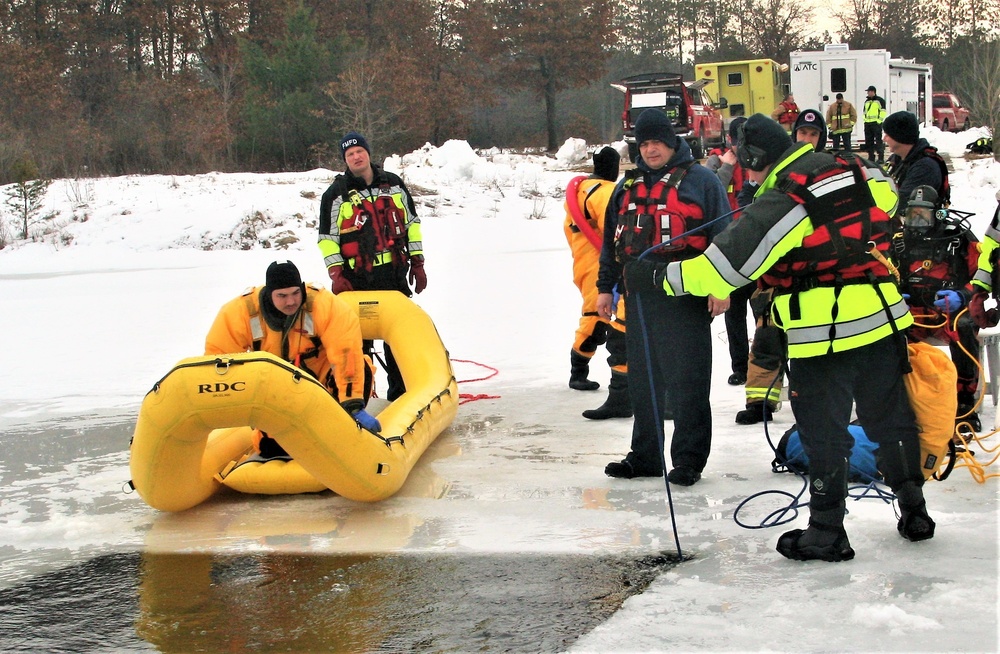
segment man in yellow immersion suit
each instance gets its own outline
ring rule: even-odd
[[[303,284],[297,267],[291,261],[271,263],[266,271],[266,285],[250,289],[221,308],[206,338],[205,355],[264,351],[279,357],[301,369],[322,383],[347,412],[364,428],[373,432],[382,430],[378,420],[364,410],[371,381],[365,374],[369,369],[363,356],[360,323],[355,310],[331,292],[315,286]],[[274,440],[264,435],[260,444],[261,453],[266,457],[286,455]]]
[[[582,310],[571,353],[571,365],[570,388],[577,390],[598,390],[600,383],[588,379],[590,361],[599,345],[606,343],[609,354],[608,361],[612,373],[608,399],[601,407],[583,412],[584,417],[595,419],[633,416],[628,395],[625,343],[624,301],[619,301],[613,320],[610,324],[598,316],[596,305],[598,293],[596,285],[599,266],[600,243],[603,236],[605,211],[619,173],[620,154],[610,146],[593,153],[594,173],[577,185],[575,195],[567,195],[564,231],[573,256],[573,279],[583,298]],[[581,226],[576,222],[582,217],[586,224]],[[574,212],[570,210],[569,202],[575,202]],[[588,235],[596,235],[597,245]]]

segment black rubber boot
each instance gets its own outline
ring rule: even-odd
[[[571,349],[571,376],[569,382],[569,387],[575,390],[590,391],[600,389],[600,383],[588,379],[590,359]]]
[[[851,560],[855,555],[843,526],[827,525],[815,522],[811,518],[807,530],[798,529],[787,532],[779,538],[776,549],[781,554],[787,558],[800,561],[819,560],[830,562],[837,562]]]
[[[593,420],[603,420],[613,418],[629,418],[633,416],[633,412],[629,395],[628,378],[626,373],[612,371],[608,397],[602,405],[595,409],[582,411],[583,417]]]
[[[759,423],[765,420],[769,422],[773,420],[773,408],[766,402],[755,402],[747,404],[745,409],[738,412],[735,418],[735,423],[743,425],[750,425]]]
[[[897,529],[900,534],[909,541],[916,542],[933,538],[936,524],[927,513],[926,506],[921,487],[915,482],[907,481],[898,489],[894,490],[899,506],[901,516],[897,524]]]

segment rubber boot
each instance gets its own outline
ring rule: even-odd
[[[596,409],[582,411],[583,417],[593,420],[603,420],[613,418],[627,418],[632,417],[633,413],[629,396],[628,379],[627,373],[612,371],[609,387],[609,394],[607,400]]]
[[[824,511],[810,511],[809,527],[805,530],[798,529],[787,532],[780,537],[776,547],[777,551],[787,558],[800,561],[817,560],[836,562],[851,560],[856,556],[843,526],[844,508],[838,508]]]
[[[816,560],[835,562],[851,560],[855,555],[843,526],[846,509],[847,479],[847,460],[832,462],[822,470],[815,469],[810,471],[810,515],[809,526],[806,530],[798,529],[787,532],[779,538],[776,550],[787,558],[803,561]],[[814,464],[812,468],[820,468]]]
[[[600,388],[599,382],[588,380],[590,358],[586,357],[574,350],[571,350],[571,376],[569,382],[569,387],[575,390],[588,391],[596,390]]]
[[[897,524],[897,530],[905,539],[915,542],[929,539],[933,537],[936,524],[927,513],[926,506],[921,486],[912,481],[906,481],[899,488],[894,490],[899,506],[901,516]]]

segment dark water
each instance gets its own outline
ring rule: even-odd
[[[557,652],[569,647],[575,639],[609,617],[628,596],[642,591],[658,574],[676,563],[668,555],[636,558],[581,555],[400,554],[382,555],[222,555],[129,553],[105,555],[0,591],[0,652]]]

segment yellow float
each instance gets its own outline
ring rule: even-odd
[[[394,291],[347,292],[339,295],[357,310],[364,339],[382,339],[391,346],[407,391],[377,414],[383,430],[376,435],[361,428],[317,381],[278,357],[260,352],[183,359],[154,386],[142,403],[130,449],[132,485],[147,504],[162,511],[182,511],[204,502],[224,485],[246,493],[281,494],[330,490],[349,499],[370,502],[391,497],[403,484],[420,455],[453,420],[458,408],[458,389],[447,352],[428,314],[402,294]],[[256,460],[253,430],[265,431],[287,451],[292,460]]]

